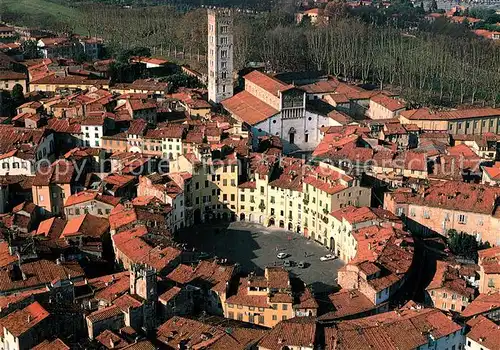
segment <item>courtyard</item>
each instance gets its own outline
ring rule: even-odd
[[[333,290],[336,286],[337,272],[344,264],[341,260],[337,259],[329,261],[320,261],[320,257],[330,253],[327,249],[316,242],[307,239],[296,233],[274,227],[270,228],[254,223],[239,221],[239,222],[197,225],[184,230],[180,235],[179,240],[188,245],[189,249],[195,248],[199,252],[207,253],[208,255],[226,259],[230,262],[239,263],[242,272],[262,274],[266,266],[283,266],[284,260],[289,260],[293,263],[291,267],[286,267],[293,275],[299,277],[317,293],[323,293]],[[289,256],[285,259],[277,259],[277,253],[285,253]],[[296,265],[301,261],[305,263],[306,268],[300,268]]]

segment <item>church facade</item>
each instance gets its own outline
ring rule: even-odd
[[[297,151],[311,151],[318,145],[322,138],[320,129],[323,127],[343,125],[326,114],[306,110],[307,93],[301,89],[286,83],[259,71],[255,70],[244,76],[245,82],[245,89],[232,97],[222,101],[222,105],[234,118],[242,123],[252,135],[254,146],[258,143],[259,136],[279,136],[282,141],[284,152],[289,153]]]

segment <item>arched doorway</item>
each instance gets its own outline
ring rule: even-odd
[[[330,249],[331,251],[335,251],[335,241],[333,237],[331,237],[330,240]]]
[[[194,212],[194,223],[197,224],[201,223],[201,211],[200,209],[196,209]]]
[[[295,142],[295,135],[296,131],[295,128],[291,127],[289,130],[289,142],[290,144],[294,144]]]
[[[288,229],[289,231],[293,231],[293,225],[290,221],[288,224]]]
[[[245,215],[246,214],[242,213],[240,215],[240,221],[245,221]]]
[[[285,226],[284,221],[282,220],[280,220],[279,225],[280,228],[284,228]]]
[[[328,242],[327,238],[325,237],[323,241],[323,245],[326,247],[327,246],[327,242]]]
[[[264,216],[260,215],[259,218],[259,224],[263,224],[264,222]]]
[[[268,222],[268,226],[274,226],[275,224],[275,219],[271,217]]]
[[[248,221],[251,222],[253,221],[253,215],[250,213],[248,217]]]
[[[300,230],[301,228],[299,224],[296,229],[296,232],[299,233],[300,233]]]

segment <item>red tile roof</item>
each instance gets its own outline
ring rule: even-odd
[[[88,279],[88,283],[94,291],[94,297],[98,300],[102,300],[106,302],[106,303],[110,303],[120,296],[128,292],[130,287],[130,283],[129,272],[125,271],[126,272],[117,273],[110,275],[103,276],[89,280]]]
[[[378,94],[376,95],[371,97],[370,100],[380,105],[393,112],[403,109],[405,109],[406,104],[402,101],[388,96],[384,94]]]
[[[276,289],[285,289],[290,288],[290,277],[288,271],[281,267],[266,267],[265,272],[266,277],[269,288]]]
[[[492,321],[485,317],[481,315],[474,319],[473,319],[466,323],[471,327],[470,331],[466,335],[466,337],[473,340],[477,343],[482,347],[486,349],[500,349],[500,327]]]
[[[425,153],[421,153],[409,151],[401,152],[381,151],[374,154],[373,158],[374,166],[386,168],[401,169],[412,170],[422,172],[427,172],[427,157]]]
[[[196,345],[206,340],[207,338],[213,341],[217,340],[224,332],[222,329],[195,320],[174,316],[159,327],[157,333],[158,339],[173,349],[179,348],[181,343],[188,348],[197,348]]]
[[[330,78],[327,80],[323,80],[313,83],[305,85],[301,85],[300,88],[310,94],[315,94],[328,93],[335,92],[337,88],[341,83],[335,78]]]
[[[127,134],[132,135],[144,135],[147,129],[147,122],[143,119],[134,119],[130,124],[130,126],[127,132]]]
[[[255,84],[270,93],[278,97],[280,92],[284,91],[293,87],[293,85],[287,84],[279,80],[257,70],[254,70],[244,76],[244,79],[249,81]]]
[[[45,84],[68,85],[91,86],[98,85],[96,86],[104,85],[108,85],[110,81],[103,79],[88,79],[88,77],[84,77],[75,75],[63,76],[48,75],[40,78],[29,83],[34,84]]]
[[[129,344],[127,342],[119,336],[110,330],[106,329],[100,334],[96,337],[95,336],[96,341],[100,342],[105,348],[110,349],[122,349]]]
[[[47,130],[48,129],[52,130],[55,132],[60,133],[77,134],[81,134],[81,128],[80,124],[77,120],[52,118],[48,120]]]
[[[39,167],[35,176],[33,183],[34,186],[47,186],[51,184],[70,184],[72,181],[76,173],[75,167],[73,163],[67,160],[63,159],[59,159],[47,167]]]
[[[140,307],[144,304],[133,297],[129,294],[124,294],[113,301],[113,305],[115,305],[119,307],[123,312],[128,312],[128,309],[135,309]]]
[[[232,304],[249,306],[266,308],[269,307],[266,295],[248,295],[248,287],[249,279],[245,278],[241,278],[239,282],[238,288],[236,294],[229,296],[226,300],[227,304]]]
[[[447,263],[443,261],[437,261],[436,270],[433,279],[425,290],[445,289],[457,294],[468,299],[472,299],[474,295],[474,288],[468,287],[466,281],[459,276],[458,270],[453,268]]]
[[[136,111],[148,109],[156,109],[157,107],[156,103],[154,100],[150,99],[128,99],[127,102],[129,105],[132,111]]]
[[[469,318],[481,314],[496,310],[496,309],[500,309],[500,291],[495,293],[487,294],[481,294],[475,299],[462,311],[461,315],[462,317]]]
[[[236,327],[224,327],[221,325],[212,325],[189,319],[175,316],[159,327],[157,335],[159,340],[168,345],[169,348],[177,348],[182,344],[186,344],[187,347],[194,349],[228,350],[245,349],[252,348],[258,341],[263,336],[264,332],[260,330]]]
[[[335,327],[325,328],[325,337],[326,349],[330,350],[339,349],[339,344],[342,344],[342,349],[363,349],[367,348],[380,349],[414,349],[420,346],[426,346],[429,342],[429,336],[438,339],[459,331],[463,328],[450,319],[443,313],[436,309],[410,309],[406,310],[393,311],[354,320],[344,321],[337,323]]]
[[[237,118],[251,125],[257,124],[277,114],[280,112],[253,95],[246,91],[243,91],[236,94],[232,97],[222,101],[223,107]]]
[[[208,284],[213,291],[218,292],[225,292],[228,284],[232,278],[235,268],[233,265],[220,265],[215,261],[200,261],[200,262],[195,269],[193,275],[193,281],[200,283]]]
[[[371,311],[371,310],[375,309],[375,305],[357,289],[351,290],[343,289],[338,292],[329,295],[328,297],[335,310],[318,317],[320,321],[339,319]]]
[[[132,175],[128,175],[116,174],[114,173],[107,176],[103,179],[103,182],[110,184],[116,187],[122,187],[127,185],[137,179],[136,178],[136,177]]]
[[[316,340],[316,324],[314,319],[302,317],[299,317],[278,323],[275,327],[266,334],[258,344],[260,348],[271,350],[282,350],[286,347],[291,348],[297,348],[301,349],[306,348],[315,348]]]
[[[487,173],[490,179],[493,180],[500,181],[500,162],[495,162],[495,164],[491,167],[484,166],[482,167],[483,171]]]
[[[363,207],[357,208],[359,207],[349,206],[338,210],[331,213],[331,215],[340,221],[343,219],[352,224],[376,220],[387,221],[395,221],[399,222],[400,220],[397,216],[390,212],[386,210],[378,208]]]
[[[83,278],[84,274],[83,270],[78,263],[69,263],[57,264],[48,260],[39,260],[34,262],[29,262],[21,264],[21,269],[27,278],[24,281],[21,276],[16,276],[13,272],[6,269],[0,271],[0,292],[7,294],[20,290],[24,290],[37,288],[58,279],[65,280],[71,279],[72,280]],[[18,274],[22,274],[20,270]]]
[[[497,207],[497,198],[500,194],[500,189],[493,187],[484,185],[460,182],[458,181],[448,181],[430,185],[422,194],[406,192],[393,193],[394,200],[399,203],[405,203],[429,207],[444,208],[450,210],[454,210],[486,214],[490,215],[494,214]]]
[[[42,236],[52,241],[58,241],[66,225],[66,221],[62,219],[53,217],[53,218],[48,219],[41,222],[38,227],[37,230],[32,233],[33,235],[38,237]]]
[[[479,256],[479,266],[483,269],[486,274],[500,274],[500,246],[496,246],[491,248],[481,250],[478,252]]]
[[[408,119],[413,120],[452,120],[473,118],[492,117],[496,116],[500,116],[500,108],[491,108],[469,109],[458,110],[438,111],[433,110],[426,108],[420,108],[422,109],[417,109],[405,111],[401,112],[400,115]]]
[[[0,70],[0,80],[26,80],[27,78],[26,74],[12,71],[4,70]]]
[[[368,279],[367,282],[376,292],[380,291],[397,283],[403,278],[410,268],[413,262],[414,253],[413,240],[408,232],[392,227],[384,227],[373,225],[356,230],[352,234],[357,243],[357,249],[356,256],[348,264],[352,266],[357,266],[359,271],[363,271],[367,276],[374,272],[381,271],[381,274],[377,277]]]
[[[4,268],[18,261],[18,258],[16,254],[12,255],[10,254],[9,247],[9,243],[5,241],[1,241],[3,242],[0,242],[0,268]]]
[[[92,313],[86,317],[88,321],[94,323],[102,321],[120,316],[123,316],[122,310],[117,306],[113,305],[96,311]]]
[[[181,288],[177,287],[174,286],[160,295],[158,298],[159,302],[163,303],[164,304],[168,303],[171,300],[181,292]]]
[[[182,284],[186,284],[190,282],[192,280],[194,272],[194,268],[188,265],[183,264],[179,264],[169,275],[168,273],[167,278],[177,283]]]
[[[37,302],[34,302],[23,309],[14,311],[14,312],[1,319],[0,320],[1,325],[7,329],[14,337],[19,337],[30,330],[37,325],[42,321],[48,318],[50,314]]]
[[[72,205],[84,203],[90,201],[96,201],[105,203],[110,205],[115,206],[119,204],[122,199],[117,197],[107,195],[103,195],[97,192],[93,191],[83,191],[72,195],[67,198],[65,205],[65,207],[72,206]]]
[[[146,264],[154,268],[160,272],[181,255],[181,251],[172,247],[154,247],[144,240],[147,230],[144,226],[140,226],[133,229],[115,234],[112,238],[114,243],[115,249],[128,258],[132,262]]]
[[[61,235],[61,238],[67,238],[73,236],[82,236],[96,238],[100,238],[108,231],[109,227],[109,223],[107,219],[99,217],[89,214],[86,214],[70,219],[67,223]]]
[[[52,341],[46,340],[36,346],[31,349],[33,350],[70,350],[70,347],[65,344],[61,339],[57,338],[53,340]]]

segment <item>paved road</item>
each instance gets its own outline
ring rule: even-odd
[[[328,253],[327,249],[315,242],[308,240],[301,236],[282,229],[270,229],[257,224],[245,222],[234,222],[226,225],[202,225],[193,227],[182,233],[180,240],[195,247],[199,250],[240,264],[244,272],[250,272],[263,273],[265,266],[282,265],[283,261],[276,257],[278,252],[284,252],[290,255],[287,259],[297,263],[301,261],[305,261],[307,266],[304,270],[297,267],[286,268],[313,288],[314,292],[319,293],[331,290],[336,286],[337,270],[344,265],[340,260],[321,262],[318,258]],[[215,228],[219,228],[220,233],[215,234]]]

